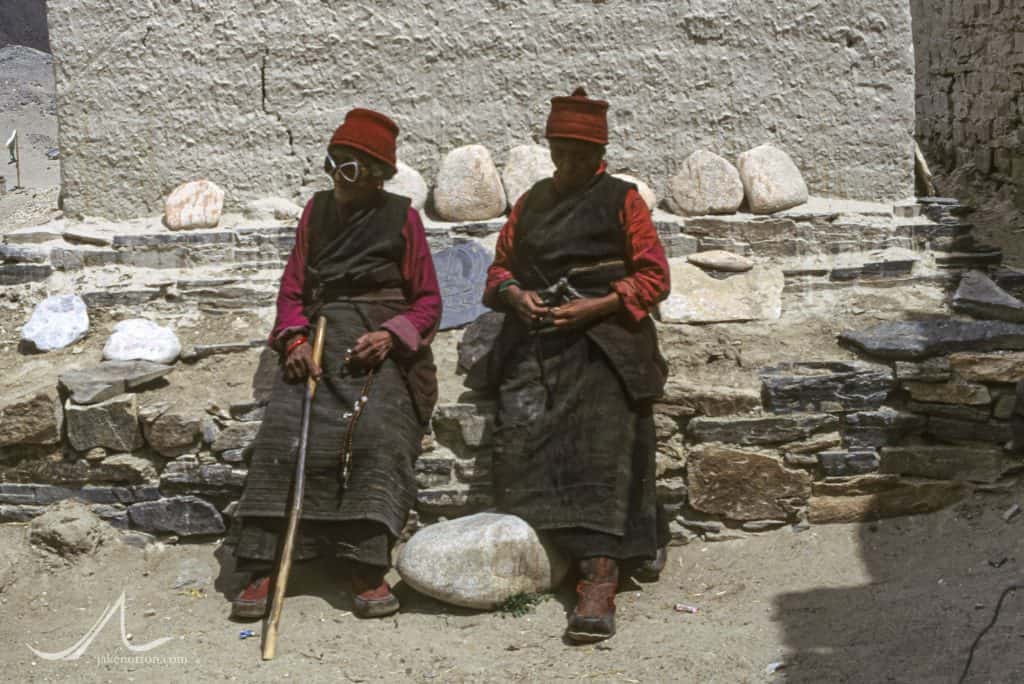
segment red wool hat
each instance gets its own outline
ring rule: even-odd
[[[396,169],[396,140],[399,129],[396,123],[386,116],[378,112],[362,108],[354,108],[347,113],[344,121],[336,130],[330,140],[329,146],[344,145],[360,150]]]
[[[583,87],[579,87],[569,97],[556,97],[551,99],[551,111],[548,118],[545,135],[549,138],[571,138],[598,144],[607,144],[608,140],[607,114],[608,102],[600,100],[589,99]]]

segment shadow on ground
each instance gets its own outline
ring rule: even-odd
[[[972,644],[994,615],[997,602],[1006,587],[1024,582],[1024,544],[1021,515],[1007,523],[1000,514],[1022,497],[1020,486],[1001,495],[977,494],[952,508],[934,515],[884,520],[860,527],[860,555],[869,581],[865,585],[779,594],[774,601],[775,618],[783,627],[784,644],[789,652],[784,672],[786,682],[960,682]],[[1009,593],[992,627],[978,643],[965,682],[1024,682],[1024,590]]]

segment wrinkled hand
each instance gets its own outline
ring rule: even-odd
[[[505,294],[507,300],[521,320],[529,326],[535,325],[550,318],[552,310],[544,305],[536,291],[522,289],[515,285],[511,285],[506,289]]]
[[[286,380],[290,382],[297,382],[312,376],[319,380],[321,374],[321,368],[313,361],[312,346],[308,341],[298,346],[289,353],[285,361],[284,368]]]
[[[357,339],[349,357],[350,361],[364,368],[373,368],[383,362],[393,348],[394,342],[392,335],[386,330],[380,330],[366,333]]]
[[[562,328],[571,328],[584,326],[589,323],[614,313],[620,309],[621,301],[617,294],[613,293],[604,297],[598,298],[586,298],[576,299],[551,309],[552,322],[555,327]]]

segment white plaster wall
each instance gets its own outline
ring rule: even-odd
[[[627,170],[648,180],[661,195],[669,178],[689,153],[700,146],[730,157],[768,140],[789,150],[803,170],[813,193],[868,199],[901,198],[912,194],[911,144],[914,122],[914,75],[909,4],[902,0],[678,0],[563,2],[539,0],[349,2],[325,0],[131,0],[49,0],[48,16],[56,69],[65,210],[118,217],[162,210],[162,197],[181,181],[207,176],[226,189],[229,207],[258,196],[277,195],[301,199],[320,179],[323,145],[347,108],[358,105],[382,109],[401,125],[400,156],[431,180],[445,151],[475,141],[489,146],[500,165],[511,146],[540,139],[550,97],[580,85],[611,102],[609,160],[614,170]]]

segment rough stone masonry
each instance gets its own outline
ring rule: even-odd
[[[164,197],[182,181],[206,177],[224,188],[232,209],[261,196],[308,197],[310,184],[319,181],[323,140],[347,109],[358,104],[392,113],[402,127],[400,158],[432,179],[445,152],[476,141],[499,153],[541,137],[548,99],[583,83],[592,94],[611,100],[613,138],[608,155],[615,169],[650,179],[661,197],[678,164],[696,149],[709,149],[729,159],[761,143],[772,142],[792,152],[814,195],[878,200],[912,195],[912,136],[914,124],[914,72],[910,7],[901,0],[763,3],[713,0],[630,2],[416,2],[311,4],[295,0],[256,5],[238,0],[112,3],[95,0],[53,0],[47,4],[60,114],[64,210],[116,218],[159,212]]]
[[[1024,4],[1010,0],[913,0],[918,89],[917,104],[918,138],[927,156],[941,173],[972,164],[979,174],[998,183],[1012,185],[1016,207],[1024,210]]]

